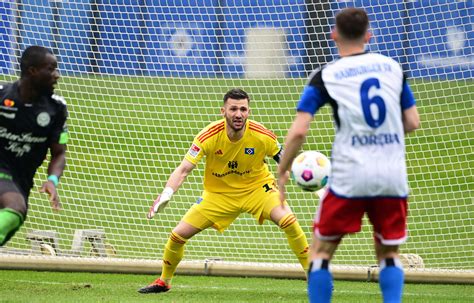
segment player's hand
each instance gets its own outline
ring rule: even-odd
[[[286,194],[286,190],[285,187],[290,175],[288,171],[284,172],[286,173],[280,175],[278,179],[278,188],[280,195],[280,201],[283,207],[285,199]]]
[[[45,181],[39,191],[39,192],[43,193],[47,193],[49,195],[49,199],[51,203],[53,210],[57,211],[61,210],[61,204],[59,200],[59,198],[56,187],[51,181]]]
[[[157,213],[162,211],[167,205],[170,200],[173,193],[173,190],[168,187],[163,190],[163,191],[155,200],[150,208],[149,213],[148,211],[147,217],[148,219],[152,219],[155,215]]]

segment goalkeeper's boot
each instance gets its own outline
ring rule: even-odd
[[[157,293],[166,292],[170,290],[171,286],[166,284],[166,283],[159,278],[152,283],[138,290],[139,293],[147,294],[148,293]]]

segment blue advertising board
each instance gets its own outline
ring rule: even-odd
[[[12,45],[11,37],[13,37],[13,27],[12,21],[14,22],[10,3],[3,0],[0,4],[0,72],[3,74],[8,74],[12,73],[12,63],[14,53],[14,49]]]
[[[474,19],[474,9],[472,1],[451,1],[447,0],[429,1],[410,1],[408,9],[411,28],[408,35],[409,46],[407,52],[412,77],[427,77],[447,79],[472,79],[474,75],[474,33],[473,29]]]
[[[370,24],[370,29],[372,36],[368,45],[367,49],[372,52],[377,52],[391,57],[403,65],[405,70],[407,70],[405,50],[407,38],[406,39],[407,25],[406,23],[407,19],[404,10],[403,3],[406,1],[400,0],[358,0],[356,1],[334,1],[332,4],[334,15],[342,9],[348,7],[363,7],[369,16]],[[333,42],[332,52],[335,58],[338,54]],[[332,26],[336,22],[332,19]]]
[[[305,20],[308,16],[305,0],[230,0],[226,1],[210,0],[95,0],[73,1],[25,0],[20,2],[0,1],[0,69],[3,74],[11,74],[16,60],[16,46],[22,51],[26,46],[37,44],[50,48],[58,55],[60,71],[65,74],[86,72],[121,75],[191,77],[245,77],[248,32],[254,29],[275,29],[284,36],[285,77],[305,77],[306,46],[308,41]],[[473,78],[474,64],[474,10],[472,1],[428,0],[356,0],[352,1],[330,1],[334,14],[346,7],[364,7],[369,14],[373,36],[368,46],[369,50],[385,54],[400,62],[409,77],[460,79]],[[335,57],[337,53],[334,45],[331,41],[331,54]],[[329,19],[330,26],[334,25],[334,18]],[[16,41],[11,40],[16,35]]]
[[[18,28],[20,36],[17,41],[20,51],[31,45],[40,45],[52,49],[58,59],[59,69],[62,74],[68,74],[78,72],[90,72],[91,65],[88,59],[90,55],[90,46],[89,42],[90,30],[88,14],[90,10],[89,2],[76,3],[42,0],[25,0],[16,6],[20,13],[18,17],[20,21]],[[15,13],[9,9],[8,14],[5,18],[10,19],[15,18]],[[1,3],[6,6],[6,1]],[[10,32],[13,27],[9,26]]]
[[[387,55],[398,61],[403,67],[407,75],[414,78],[455,79],[473,78],[474,62],[474,34],[473,30],[474,12],[472,1],[433,0],[406,1],[396,0],[391,1],[359,0],[357,1],[336,1],[332,3],[332,9],[336,12],[345,7],[364,7],[368,13],[371,23],[371,30],[374,36],[368,46],[369,50]],[[331,51],[336,54],[335,47]]]
[[[31,45],[41,45],[48,48],[52,48],[54,45],[53,28],[52,30],[53,20],[52,8],[48,0],[24,0],[18,6],[19,17],[21,21],[19,25],[19,32],[21,36],[19,40],[19,48],[22,50]]]
[[[304,62],[306,56],[305,45],[305,21],[304,21],[306,9],[304,0],[254,0],[250,1],[246,0],[230,0],[225,2],[225,6],[221,7],[223,17],[222,30],[223,42],[221,43],[223,60],[221,60],[220,68],[223,75],[229,77],[239,77],[245,75],[244,61],[245,63],[246,30],[254,28],[280,29],[284,30],[287,47],[286,54],[287,68],[286,77],[301,77],[306,76]]]
[[[66,74],[89,72],[94,72],[92,59],[94,55],[91,45],[92,33],[91,20],[92,16],[91,1],[84,0],[79,2],[62,1],[60,7],[60,3],[56,3],[60,12],[60,22],[59,33],[60,39],[58,60],[61,73]]]
[[[217,0],[162,0],[158,2],[149,0],[146,4],[147,8],[145,18],[146,39],[145,46],[147,53],[145,57],[146,68],[149,75],[199,77],[216,77],[216,70],[219,45],[217,40],[216,29],[218,22],[216,12]]]
[[[97,3],[97,9],[99,13],[99,17],[95,22],[99,33],[97,41],[98,41],[96,58],[100,73],[111,74],[140,76],[145,73],[144,57],[145,47],[143,33],[144,29],[143,18],[143,6],[128,0],[103,0]]]

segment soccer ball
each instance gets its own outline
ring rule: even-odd
[[[319,190],[327,184],[331,168],[330,160],[322,153],[315,151],[305,151],[296,157],[292,164],[291,171],[291,175],[293,179],[303,190],[313,192]]]

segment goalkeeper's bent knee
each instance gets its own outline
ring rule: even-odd
[[[23,216],[18,212],[10,208],[5,208],[0,210],[0,246],[3,246],[16,232],[20,228],[23,223]]]

